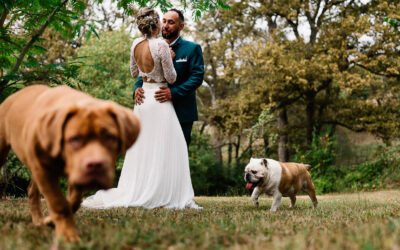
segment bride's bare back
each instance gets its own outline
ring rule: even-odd
[[[176,72],[174,68],[170,51],[168,44],[163,40],[159,38],[154,38],[150,39],[140,38],[135,41],[132,46],[131,55],[131,65],[130,63],[131,73],[132,77],[136,78],[137,76],[141,76],[145,82],[167,82],[171,84],[176,81]]]
[[[150,73],[154,68],[154,62],[150,51],[149,42],[148,40],[145,40],[136,45],[136,46],[134,50],[134,56],[140,70],[145,73]]]

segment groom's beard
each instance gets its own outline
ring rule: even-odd
[[[172,32],[168,33],[164,30],[162,30],[162,37],[165,39],[170,39],[178,37],[179,34],[179,30],[176,30]]]

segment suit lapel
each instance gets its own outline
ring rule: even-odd
[[[174,57],[173,63],[174,67],[177,72],[178,75],[182,74],[181,73],[179,67],[177,67],[177,63],[181,63],[178,61],[184,57],[185,57],[185,50],[183,44],[183,40],[181,36],[177,39],[177,41],[173,44],[172,48],[173,50],[176,54],[175,59]]]
[[[175,52],[176,48],[179,48],[179,46],[182,41],[183,40],[181,36],[179,36],[175,43],[172,45],[172,48]]]

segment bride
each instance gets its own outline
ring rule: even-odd
[[[180,209],[187,208],[202,209],[193,201],[194,193],[190,176],[187,145],[179,122],[171,101],[161,103],[155,100],[154,94],[162,86],[167,86],[167,82],[171,84],[176,81],[176,74],[172,60],[174,55],[165,41],[158,37],[161,29],[160,18],[156,11],[150,8],[142,8],[137,15],[137,25],[143,36],[133,42],[131,53],[131,73],[133,77],[142,76],[144,81],[143,86],[145,98],[143,103],[135,105],[134,112],[139,116],[141,123],[141,130],[137,142],[127,151],[117,188],[101,190],[83,201],[82,206],[88,208],[97,208],[104,209],[114,207],[142,207],[150,209],[159,207]]]

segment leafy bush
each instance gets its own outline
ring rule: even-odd
[[[328,167],[333,165],[336,161],[337,156],[336,152],[336,148],[337,144],[335,135],[331,136],[331,131],[328,131],[322,135],[317,136],[314,129],[312,143],[309,149],[302,152],[301,151],[298,146],[294,147],[296,152],[293,161],[298,162],[309,164],[312,166],[312,171],[310,171],[313,177],[318,177],[326,175]]]
[[[310,171],[317,193],[321,194],[324,193],[350,191],[371,190],[389,187],[400,187],[400,170],[398,167],[400,162],[399,149],[396,147],[379,147],[375,154],[372,161],[367,161],[359,164],[346,166],[340,165],[335,165],[337,156],[336,153],[337,144],[335,136],[331,136],[327,133],[321,136],[315,136],[315,132],[313,141],[310,149],[302,152],[296,147],[296,153],[293,159],[296,162],[304,162],[313,166]]]
[[[128,107],[133,107],[133,87],[135,80],[130,73],[130,49],[132,42],[129,34],[122,28],[121,30],[111,31],[104,31],[100,33],[100,39],[92,38],[85,42],[77,51],[77,58],[69,58],[69,63],[81,63],[85,66],[79,68],[78,77],[79,81],[76,81],[76,87],[93,96],[102,99],[111,100]]]
[[[226,184],[227,180],[225,170],[220,163],[216,160],[214,152],[211,145],[209,141],[209,135],[201,134],[195,127],[192,132],[192,140],[189,149],[189,158],[191,177],[193,187],[196,195],[220,195],[225,193],[227,188]]]
[[[20,162],[15,153],[11,151],[4,166],[1,168],[0,175],[0,194],[1,196],[5,194],[6,196],[19,197],[23,197],[27,195],[27,188],[29,184],[30,177],[30,173],[28,168],[24,166],[23,162]]]

